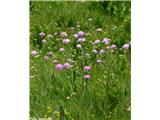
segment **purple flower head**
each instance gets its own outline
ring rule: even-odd
[[[102,29],[101,28],[97,28],[96,31],[98,32],[102,32]]]
[[[66,69],[69,69],[70,68],[70,64],[68,63],[66,63],[62,66]]]
[[[39,36],[42,38],[45,37],[45,33],[41,32],[40,34],[39,32]]]
[[[89,75],[84,75],[84,79],[86,80],[88,80],[92,77]]]
[[[78,33],[78,37],[82,38],[83,36],[84,38],[85,33],[83,31],[79,31]]]
[[[106,38],[104,38],[102,42],[106,43],[104,42],[110,42],[110,39]]]
[[[62,43],[65,44],[67,44],[71,41],[68,39],[63,39]]]
[[[85,40],[85,38],[80,38],[79,37],[78,42],[84,42]]]
[[[31,55],[34,56],[38,55],[38,52],[34,50],[32,52],[31,50]]]
[[[98,64],[102,63],[102,60],[98,59],[97,62]]]
[[[55,68],[57,71],[61,71],[63,69],[63,65],[61,64],[56,64]]]
[[[54,64],[58,64],[58,60],[54,60],[53,63]]]
[[[48,56],[44,56],[44,60],[49,60],[49,57]]]
[[[82,69],[84,69],[84,71],[88,71],[92,69],[91,68],[90,66],[86,66]]]
[[[77,48],[81,48],[82,47],[81,44],[77,44],[76,46]]]
[[[47,42],[44,38],[42,41],[43,44],[46,44]]]
[[[74,36],[73,34],[74,38],[78,38],[78,34],[74,34]]]
[[[99,44],[100,42],[100,40],[98,39],[97,40],[96,39],[94,43],[96,44]]]
[[[49,53],[46,55],[51,56],[53,55],[53,52],[49,51],[51,52],[47,52]]]
[[[99,53],[100,55],[105,53],[104,49],[101,49]]]
[[[60,48],[59,51],[60,52],[64,52],[66,50],[64,48]]]
[[[98,53],[96,49],[93,49],[92,52],[96,54]]]
[[[63,38],[67,38],[67,33],[65,32],[61,32],[61,37]]]
[[[124,49],[128,49],[130,45],[129,44],[125,44],[121,47]]]
[[[109,48],[114,49],[116,48],[116,45],[112,44],[114,45],[110,45],[112,46]]]

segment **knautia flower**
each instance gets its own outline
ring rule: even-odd
[[[85,40],[85,38],[80,38],[79,37],[78,42],[84,42]]]
[[[56,64],[55,68],[57,71],[61,71],[63,69],[63,65],[61,64]]]
[[[31,55],[34,56],[38,55],[38,52],[36,50],[32,50],[34,51],[31,51]]]
[[[47,60],[45,61],[49,60],[49,57],[48,56],[44,56],[44,60]]]
[[[76,46],[77,48],[81,48],[82,47],[81,44],[77,44]]]
[[[82,38],[83,36],[84,38],[85,33],[83,31],[79,31],[78,33],[78,37]]]
[[[60,48],[59,51],[60,52],[64,52],[66,50],[64,48]]]
[[[116,48],[116,44],[115,46],[114,44],[110,46],[111,49],[115,49]]]
[[[83,70],[86,71],[90,71],[91,69],[91,67],[89,66],[84,66]]]
[[[96,44],[99,44],[100,42],[100,40],[98,39],[97,40],[96,39],[94,43]]]
[[[50,52],[49,51],[47,55],[49,56],[52,56],[53,54],[53,52],[51,51]]]
[[[46,44],[47,42],[44,38],[42,41],[43,44]]]
[[[104,49],[101,49],[99,53],[101,55],[105,53]]]
[[[67,44],[71,41],[68,39],[63,39],[62,43],[65,44]]]
[[[88,80],[92,77],[91,76],[87,74],[88,75],[84,75],[84,79],[87,80]]]
[[[53,63],[54,64],[58,64],[58,60],[54,60]]]
[[[96,31],[98,32],[102,32],[102,29],[101,28],[97,28]]]
[[[97,62],[98,64],[102,63],[102,60],[98,59]]]
[[[43,32],[39,33],[39,36],[42,38],[46,37],[45,36],[45,34],[46,33]]]
[[[64,69],[69,69],[70,68],[70,64],[68,63],[66,63],[63,65]]]
[[[92,52],[96,54],[98,53],[96,49],[93,49]]]
[[[61,37],[63,38],[67,38],[67,33],[65,32],[61,32]]]
[[[73,36],[74,38],[78,38],[78,34],[74,34]]]
[[[121,47],[124,49],[128,49],[130,45],[129,44],[125,44]]]

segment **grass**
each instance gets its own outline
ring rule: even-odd
[[[123,44],[130,42],[130,2],[110,2],[112,1],[104,2],[74,2],[54,1],[56,2],[48,1],[38,2],[30,1],[30,52],[35,49],[40,54],[34,57],[30,55],[30,118],[51,118],[54,120],[130,120],[130,84],[131,80],[130,75],[130,64],[131,60],[130,49],[125,50],[121,48]],[[53,64],[53,60],[57,59],[60,63],[64,64],[70,57],[73,61],[72,66],[69,70],[55,71],[55,64]],[[98,39],[102,40],[107,37],[111,39],[110,45],[115,44],[118,48],[111,50],[107,50],[102,42],[97,46],[89,44],[89,41],[94,41]],[[72,36],[74,34],[81,30],[87,33],[86,40],[82,45],[81,49],[76,49],[77,39]],[[72,41],[66,45],[62,45],[62,39],[59,34],[64,31],[68,33],[68,38]],[[91,80],[84,80],[83,76],[85,73],[82,68],[86,65],[93,67],[87,74],[91,75]],[[40,31],[46,33],[45,39],[48,44],[43,44],[39,35]],[[105,49],[105,53],[102,55],[92,53],[92,49],[96,49],[98,50]],[[50,51],[54,52],[53,56],[49,57],[49,60],[43,60],[44,56]],[[65,52],[61,53],[57,50],[62,47],[65,48]],[[95,60],[100,59],[104,62],[101,64],[97,64]],[[96,28],[102,28],[103,32],[96,32]],[[83,54],[90,53],[88,57]],[[51,35],[54,37],[48,38],[47,36]],[[76,27],[79,22],[80,28]],[[94,19],[91,21],[87,20],[90,18]],[[74,29],[70,28],[74,27]]]

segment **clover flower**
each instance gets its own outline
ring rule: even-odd
[[[51,52],[47,52],[49,53],[46,55],[51,56],[53,55],[53,52],[49,51]]]
[[[116,48],[116,44],[115,46],[114,44],[110,46],[111,49],[115,49]]]
[[[99,44],[100,42],[100,40],[98,39],[97,40],[96,39],[94,43],[96,44]]]
[[[130,45],[129,44],[125,44],[121,47],[124,49],[128,49]]]
[[[68,39],[63,39],[62,43],[65,44],[67,44],[71,41]]]
[[[70,68],[70,64],[68,63],[66,63],[63,65],[64,69],[69,69]]]
[[[87,74],[88,75],[84,75],[84,79],[88,80],[92,77],[91,76]]]
[[[61,71],[63,69],[63,65],[61,64],[56,64],[55,68],[57,71]]]
[[[104,49],[101,49],[99,53],[101,55],[105,53]]]
[[[78,33],[78,37],[82,38],[83,36],[84,38],[85,33],[83,31],[79,31]]]
[[[81,44],[77,44],[76,46],[77,48],[81,48],[82,47]]]
[[[78,42],[84,42],[85,40],[85,38],[80,38],[79,37]]]
[[[45,36],[45,34],[46,33],[43,32],[39,33],[39,36],[42,38],[46,37]]]
[[[85,71],[90,71],[91,69],[91,67],[90,66],[86,66],[82,69]]]
[[[68,36],[66,32],[61,32],[61,37],[63,38],[67,38],[67,36]]]
[[[34,56],[38,55],[38,52],[34,50],[32,52],[31,50],[31,55]]]
[[[64,52],[66,50],[64,48],[60,48],[59,51],[60,52]]]
[[[98,64],[102,63],[102,60],[98,59],[97,62]]]

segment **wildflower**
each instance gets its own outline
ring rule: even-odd
[[[54,64],[58,64],[58,60],[54,60],[53,62]]]
[[[94,19],[90,18],[89,17],[88,21],[92,21]]]
[[[65,32],[61,32],[61,37],[63,38],[67,38],[67,33]]]
[[[109,50],[110,48],[110,46],[105,46],[107,47],[105,48]]]
[[[102,60],[98,59],[97,62],[98,64],[102,63]]]
[[[48,56],[44,56],[44,60],[49,60],[49,57]]]
[[[129,44],[125,44],[121,47],[124,49],[128,49],[129,48]]]
[[[96,31],[98,32],[102,32],[102,29],[101,28],[97,28]]]
[[[44,39],[43,38],[42,43],[46,44],[48,42]]]
[[[98,39],[97,40],[96,39],[94,43],[96,44],[99,44],[100,42],[100,40]]]
[[[77,48],[81,48],[82,47],[81,44],[77,44],[76,46]]]
[[[104,38],[102,42],[105,43],[106,42],[110,42],[110,39],[106,38]]]
[[[61,71],[63,69],[63,65],[61,64],[57,64],[55,68],[56,68],[57,71]]]
[[[39,32],[39,36],[42,38],[45,37],[45,33],[41,32],[40,34]]]
[[[74,34],[74,36],[73,34],[74,38],[78,38],[78,34]]]
[[[93,49],[92,52],[96,54],[98,53],[96,49]]]
[[[105,53],[105,52],[102,48],[99,53],[100,55]]]
[[[66,63],[62,66],[66,69],[69,69],[70,68],[70,64],[68,63]]]
[[[51,56],[53,55],[53,52],[49,51],[51,52],[47,52],[49,53],[46,55]]]
[[[68,39],[63,39],[62,43],[65,44],[67,44],[71,41]]]
[[[86,66],[82,69],[84,69],[84,71],[88,71],[92,69],[91,68],[90,66]]]
[[[79,31],[78,33],[78,37],[82,38],[83,36],[84,38],[85,33],[83,31]]]
[[[89,79],[92,77],[89,75],[84,75],[84,79],[88,80]]]
[[[116,48],[116,45],[112,44],[114,45],[110,45],[112,46],[109,48],[114,49]]]
[[[66,50],[64,48],[60,48],[59,51],[60,52],[64,52]]]
[[[85,40],[85,38],[80,38],[79,37],[78,42],[84,42]]]
[[[50,33],[47,37],[49,38],[47,39],[49,39],[53,37]]]
[[[31,50],[31,55],[34,56],[38,55],[38,52],[34,50],[32,52]]]
[[[56,33],[55,31],[54,36],[58,35],[57,31]]]

